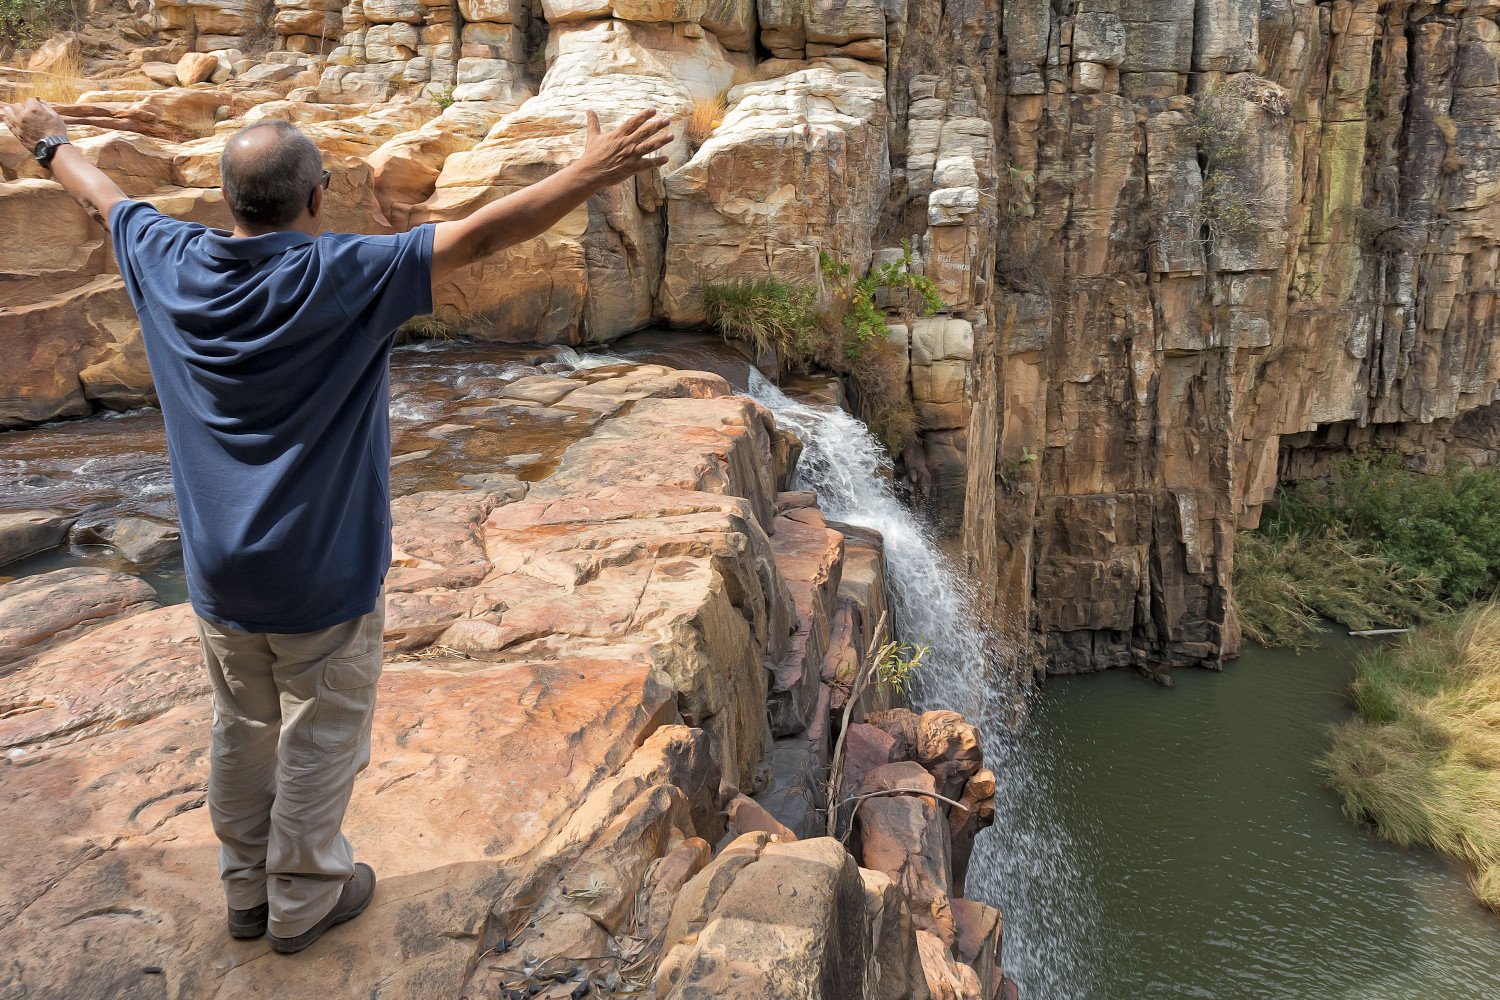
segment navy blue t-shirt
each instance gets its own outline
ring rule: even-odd
[[[147,203],[124,200],[113,208],[109,219],[115,255],[140,321],[164,421],[179,514],[190,599],[198,615],[224,627],[254,633],[300,633],[328,627],[372,611],[390,561],[388,366],[393,331],[407,319],[431,311],[432,225],[391,237],[281,232],[245,238],[164,216]]]

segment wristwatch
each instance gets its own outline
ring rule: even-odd
[[[44,137],[35,144],[33,151],[34,158],[44,167],[50,169],[50,165],[58,147],[65,144],[69,144],[69,140],[66,135],[56,134]]]

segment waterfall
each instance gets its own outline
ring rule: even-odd
[[[929,526],[898,498],[890,481],[891,463],[887,453],[862,422],[840,408],[812,406],[792,400],[754,368],[749,375],[749,395],[775,414],[779,425],[797,435],[804,447],[795,472],[795,486],[816,493],[820,508],[829,519],[879,531],[883,535],[888,587],[895,631],[903,640],[930,647],[915,681],[914,707],[924,710],[943,708],[959,711],[980,726],[1014,717],[1021,698],[1005,665],[1011,658],[977,621],[971,593],[963,577],[942,553]]]

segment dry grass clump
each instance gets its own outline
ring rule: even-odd
[[[1319,532],[1280,534],[1244,533],[1236,541],[1233,599],[1246,638],[1263,645],[1304,648],[1315,644],[1324,619],[1332,619],[1355,630],[1409,626],[1428,621],[1445,608],[1438,596],[1436,579],[1363,549],[1341,529],[1332,527]]]
[[[1348,815],[1371,824],[1380,836],[1402,846],[1427,846],[1465,862],[1473,869],[1472,889],[1483,904],[1500,913],[1500,608],[1487,604],[1410,634],[1402,642],[1364,658],[1351,691],[1360,717],[1335,728],[1331,748],[1320,763],[1332,788],[1340,792]]]
[[[279,81],[268,85],[268,89],[285,96],[295,90],[307,87],[317,87],[321,79],[321,73],[315,69],[304,70],[285,80]]]
[[[712,98],[700,98],[694,100],[684,127],[684,132],[691,148],[694,152],[701,147],[721,124],[727,112],[727,104],[724,92]]]
[[[75,52],[70,52],[45,71],[29,73],[24,81],[16,84],[9,99],[16,103],[32,98],[55,104],[71,104],[88,88],[83,80],[84,70],[82,57]]]

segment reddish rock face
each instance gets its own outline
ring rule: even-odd
[[[833,607],[852,630],[871,610],[840,587],[844,538],[806,504],[776,506],[785,453],[765,413],[709,377],[632,368],[583,378],[539,377],[516,389],[587,414],[581,435],[558,454],[554,472],[519,490],[431,491],[397,499],[385,666],[379,689],[371,767],[359,778],[344,830],[382,880],[374,905],[358,922],[321,940],[312,959],[273,960],[263,942],[233,943],[225,937],[214,840],[205,813],[207,686],[189,607],[155,608],[142,580],[98,570],[71,570],[0,585],[0,622],[32,638],[0,683],[0,742],[7,750],[0,814],[14,860],[0,874],[0,938],[14,959],[0,974],[0,990],[81,1000],[128,995],[147,975],[193,985],[185,994],[322,998],[389,989],[403,996],[494,995],[517,986],[514,969],[565,956],[628,950],[649,968],[663,952],[679,996],[727,996],[717,953],[752,955],[774,981],[803,988],[778,970],[791,964],[833,998],[850,997],[878,962],[888,998],[924,996],[925,980],[906,895],[917,890],[928,926],[947,901],[925,860],[947,848],[948,822],[925,800],[867,802],[871,849],[889,860],[892,878],[860,870],[843,846],[824,838],[805,848],[773,814],[745,795],[769,760],[782,759],[808,796],[807,833],[821,827],[831,708],[821,674]],[[774,665],[794,659],[810,673],[817,694],[805,728],[773,745],[767,721]],[[736,913],[779,922],[759,946],[735,940]],[[715,886],[712,905],[679,927],[703,880]],[[771,831],[744,836],[709,865],[709,845],[722,837],[729,831]],[[859,725],[856,746],[890,741],[880,729]],[[893,837],[943,838],[904,854]],[[723,886],[722,872],[744,860],[754,871]]]
[[[897,762],[873,769],[859,790],[859,794],[900,789],[902,793],[861,800],[856,813],[860,837],[862,866],[888,874],[902,889],[909,902],[915,927],[934,934],[948,946],[955,940],[950,901],[952,882],[949,833],[942,805],[930,795],[936,788],[932,775],[914,762]]]
[[[845,742],[844,775],[845,788],[860,788],[869,774],[878,768],[891,762],[895,741],[889,734],[871,724],[857,723],[849,727]]]
[[[117,618],[124,618],[156,607],[155,592],[145,581],[126,574],[82,567],[57,570],[0,584],[0,670],[22,658],[35,655],[68,637]],[[83,686],[81,677],[75,676],[66,679],[69,685]],[[7,678],[0,683],[15,684],[15,678]]]

